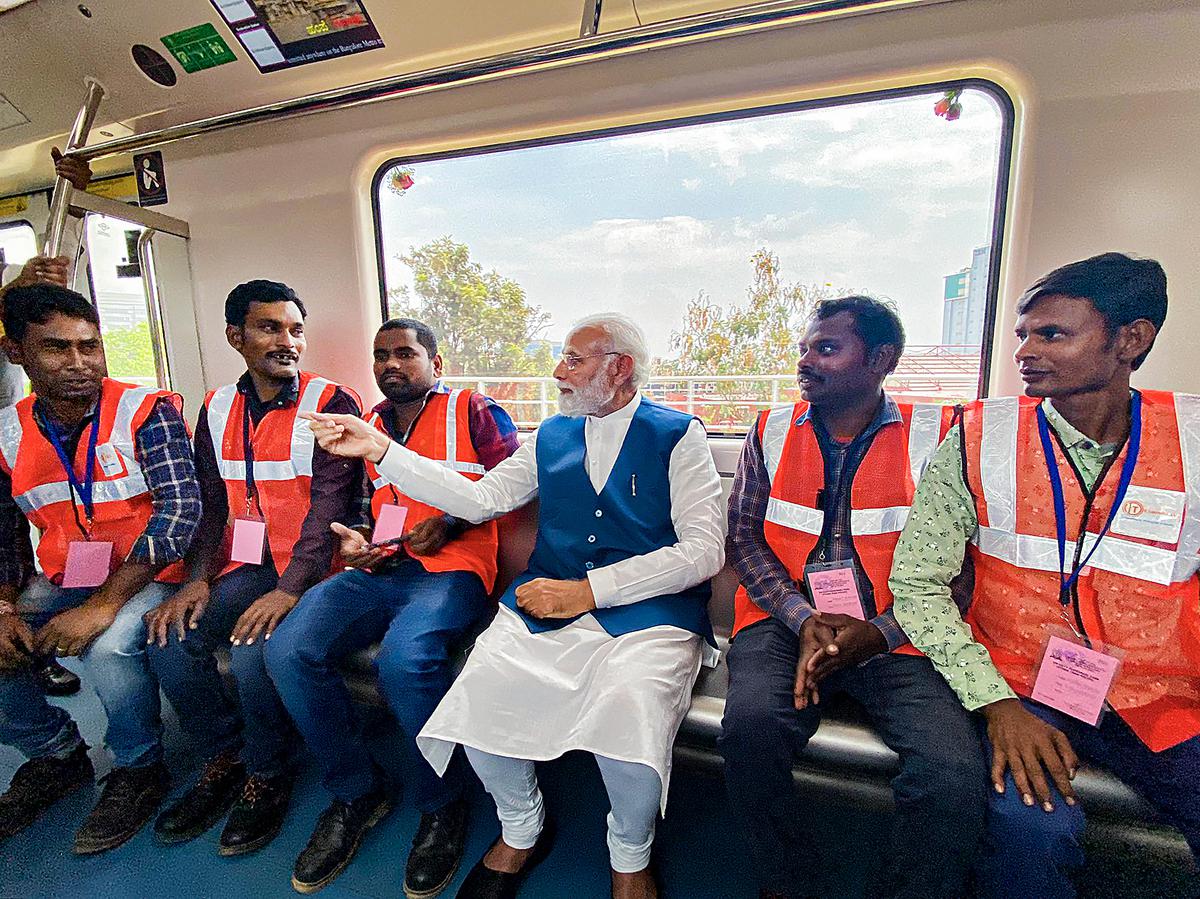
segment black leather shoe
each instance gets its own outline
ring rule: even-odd
[[[133,768],[125,767],[112,769],[103,779],[104,789],[95,807],[76,834],[74,849],[75,854],[94,854],[120,846],[137,833],[156,812],[170,788],[170,776],[164,764],[159,762],[148,766]]]
[[[47,695],[54,696],[69,696],[78,693],[81,688],[80,678],[57,662],[51,657],[37,673],[37,677]]]
[[[442,891],[454,877],[462,858],[468,821],[468,808],[465,800],[459,799],[434,812],[422,815],[407,862],[403,890],[408,899],[431,899]]]
[[[242,791],[246,780],[245,768],[234,753],[223,753],[206,761],[195,785],[172,803],[159,815],[154,826],[155,837],[161,842],[169,844],[191,840],[208,830],[223,817]]]
[[[60,799],[92,780],[94,776],[94,770],[87,753],[88,747],[81,743],[70,755],[62,759],[52,757],[29,760],[20,766],[12,777],[8,789],[0,798],[0,838],[9,837],[26,828]]]
[[[293,787],[293,777],[288,774],[266,777],[252,774],[246,781],[240,796],[233,805],[219,841],[219,854],[223,856],[239,855],[255,851],[269,844],[279,832],[287,812]]]
[[[554,839],[554,830],[549,820],[547,820],[533,850],[521,870],[515,873],[508,873],[493,870],[485,866],[482,858],[477,862],[456,894],[456,899],[515,899],[521,884],[531,871],[548,856]]]
[[[296,860],[291,885],[298,892],[307,894],[318,891],[333,881],[352,860],[367,830],[383,819],[392,808],[392,797],[389,788],[382,787],[350,803],[335,800],[319,817],[312,836]]]

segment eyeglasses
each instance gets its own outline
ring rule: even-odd
[[[575,371],[582,362],[587,359],[613,355],[625,355],[618,351],[610,351],[608,352],[592,354],[582,356],[571,354],[564,354],[560,356],[560,360],[566,367],[568,371]]]

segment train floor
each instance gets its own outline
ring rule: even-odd
[[[311,760],[304,758],[289,818],[277,840],[257,854],[228,860],[216,854],[218,828],[182,846],[162,847],[154,842],[149,826],[123,847],[99,856],[77,857],[70,852],[73,833],[97,794],[88,788],[69,797],[28,830],[0,844],[0,899],[73,899],[246,896],[262,899],[294,896],[289,883],[292,864],[327,800]],[[667,818],[660,825],[656,852],[666,899],[752,899],[756,895],[744,845],[738,837],[720,779],[712,774],[679,766],[673,776]],[[574,754],[539,767],[547,805],[560,823],[554,852],[530,877],[521,892],[523,899],[600,899],[610,894],[604,833],[605,797],[598,771],[588,756]],[[804,803],[811,816],[813,840],[828,863],[828,897],[862,897],[878,865],[879,849],[890,826],[889,814]],[[394,812],[368,835],[352,865],[320,895],[329,899],[389,899],[402,896],[403,867],[419,814],[403,798]],[[1081,896],[1168,899],[1193,895],[1181,872],[1162,869],[1133,854],[1094,851],[1081,885]],[[444,896],[451,897],[469,867],[499,832],[487,795],[478,786],[471,794],[472,824],[462,867]],[[107,770],[110,761],[100,746],[105,718],[95,695],[86,685],[80,694],[60,701],[78,720],[99,771]],[[167,760],[181,787],[196,768],[175,721],[167,711]],[[401,777],[411,759],[396,759],[390,723],[380,715],[369,724],[378,756]],[[22,759],[10,747],[0,747],[0,784],[5,784]]]

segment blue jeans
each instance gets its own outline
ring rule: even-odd
[[[897,813],[890,847],[887,896],[956,898],[963,897],[982,833],[986,806],[987,774],[979,739],[969,714],[926,658],[899,654],[883,654],[860,666],[842,669],[829,676],[820,686],[821,704],[796,711],[793,694],[799,647],[798,637],[778,619],[770,618],[741,630],[732,642],[727,656],[730,678],[720,741],[731,808],[748,838],[761,887],[783,893],[820,894],[819,861],[806,846],[792,776],[794,761],[818,728],[826,701],[843,692],[860,704],[886,744],[900,755],[901,771],[892,781]]]
[[[1068,806],[1052,784],[1054,811],[1047,814],[1039,805],[1025,806],[1009,773],[1004,795],[991,790],[984,850],[977,870],[980,893],[990,899],[1015,899],[1038,895],[1039,899],[1069,899],[1076,895],[1070,873],[1085,863],[1080,841],[1086,821],[1082,805]],[[1021,700],[1026,708],[1066,734],[1080,759],[1108,768],[1151,803],[1168,823],[1180,829],[1200,865],[1200,736],[1161,752],[1152,752],[1116,713],[1109,711],[1096,728],[1034,702]]]
[[[451,684],[450,649],[490,606],[480,577],[463,571],[431,573],[411,558],[380,574],[345,571],[310,589],[277,630],[265,650],[267,666],[290,713],[323,771],[323,783],[336,798],[348,802],[364,795],[376,786],[375,768],[365,745],[356,731],[350,697],[338,667],[346,656],[380,639],[383,645],[375,663],[383,694],[399,722],[410,751],[417,753],[414,740]],[[436,810],[459,796],[463,788],[462,760],[457,757],[442,779],[419,756],[409,785],[415,804],[422,813]]]
[[[255,601],[275,588],[279,578],[270,562],[259,566],[244,565],[213,581],[209,603],[195,630],[189,630],[181,642],[172,630],[165,647],[149,646],[149,660],[164,692],[179,716],[180,723],[203,759],[223,752],[240,748],[240,757],[250,772],[268,777],[285,772],[292,727],[263,662],[264,634],[252,644],[230,645],[230,634],[241,615]],[[230,668],[236,683],[237,703],[228,694],[214,654],[219,645],[230,649]]]
[[[142,767],[162,760],[159,689],[147,664],[144,614],[170,597],[176,586],[153,582],[132,597],[118,612],[114,622],[79,656],[84,678],[94,687],[105,709],[108,721],[106,742],[118,767]],[[0,671],[0,742],[14,746],[29,758],[65,757],[83,742],[76,726],[66,711],[49,703],[34,670]],[[95,589],[62,589],[39,575],[24,589],[19,604],[23,616],[35,631],[60,612],[82,605]]]

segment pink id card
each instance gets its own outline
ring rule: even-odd
[[[114,543],[107,541],[90,541],[76,540],[69,543],[61,587],[66,588],[84,588],[97,587],[104,583],[110,572]]]
[[[847,562],[817,563],[806,566],[805,575],[811,600],[819,611],[831,614],[842,614],[861,620],[865,618],[854,569],[852,564]]]
[[[245,518],[237,518],[234,522],[230,560],[234,562],[258,565],[262,563],[266,541],[265,521]]]
[[[1048,641],[1030,698],[1092,725],[1099,724],[1108,692],[1120,666],[1120,660],[1114,656],[1084,646],[1058,636],[1051,636]]]
[[[380,509],[371,540],[374,545],[402,536],[408,512],[407,507],[394,504],[385,504]]]

